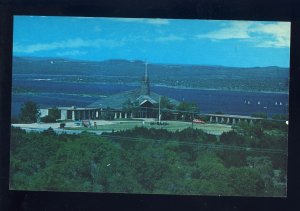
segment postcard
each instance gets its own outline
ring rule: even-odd
[[[287,193],[287,161],[290,54],[290,22],[169,19],[82,17],[14,16],[13,40],[10,181],[10,190],[152,194],[234,196],[285,197]]]

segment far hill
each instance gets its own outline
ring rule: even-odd
[[[289,69],[275,66],[243,68],[218,66],[189,65],[159,64],[150,64],[148,66],[149,74],[152,85],[156,85],[176,87],[187,88],[216,89],[234,90],[255,91],[288,92]],[[105,80],[105,82],[114,83],[116,78],[123,83],[137,83],[144,74],[144,62],[136,60],[132,61],[124,60],[110,60],[97,62],[87,61],[70,60],[57,58],[41,58],[13,57],[13,74],[69,75],[80,75],[93,77],[99,82],[103,82],[100,80]]]

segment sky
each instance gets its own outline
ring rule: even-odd
[[[13,45],[13,55],[31,57],[50,57],[81,60],[100,61],[112,59],[142,60],[151,63],[176,64],[210,65],[238,67],[259,67],[272,66],[289,67],[290,59],[290,22],[276,22],[205,20],[159,19],[112,18],[66,17],[24,16],[14,16]]]

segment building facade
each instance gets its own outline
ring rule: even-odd
[[[141,81],[141,85],[140,89],[136,89],[115,94],[98,100],[91,104],[84,107],[77,107],[73,106],[69,107],[58,107],[60,114],[60,120],[74,120],[72,121],[83,120],[111,119],[144,118],[159,118],[159,106],[160,100],[163,96],[151,91],[150,88],[150,81],[148,75],[148,66],[146,62],[145,67],[145,73]],[[40,109],[41,117],[48,115],[51,108],[46,108],[44,109]],[[176,100],[171,98],[165,97],[175,106],[180,103]]]

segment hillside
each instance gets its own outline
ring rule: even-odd
[[[154,64],[148,64],[148,71],[152,85],[177,87],[186,88],[213,89],[233,90],[258,91],[288,92],[289,69],[274,66],[266,67],[238,68],[234,67],[214,66],[190,65]],[[114,60],[110,60],[98,62],[69,60],[56,58],[35,58],[13,57],[13,74],[29,74],[52,75],[67,75],[71,76],[68,80],[72,80],[72,76],[85,76],[89,82],[106,83],[136,84],[144,74],[144,63],[140,61]]]

